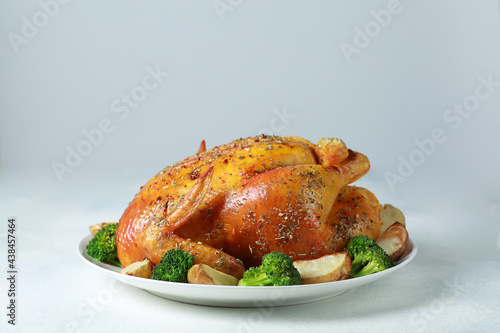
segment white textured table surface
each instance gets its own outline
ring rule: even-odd
[[[14,216],[17,220],[18,264],[17,330],[24,332],[44,331],[49,332],[85,332],[123,329],[127,331],[154,331],[159,325],[171,332],[191,332],[201,327],[208,332],[268,332],[285,329],[292,332],[312,331],[323,332],[493,332],[500,324],[500,285],[498,278],[500,271],[499,204],[447,205],[444,199],[436,197],[434,206],[416,207],[412,204],[394,203],[405,211],[410,234],[419,247],[418,255],[410,264],[391,276],[325,301],[295,306],[259,309],[219,308],[192,305],[166,300],[99,274],[79,259],[76,253],[76,247],[81,238],[88,233],[88,225],[102,221],[113,221],[118,219],[123,209],[145,178],[142,174],[134,177],[117,174],[106,177],[88,176],[64,183],[50,186],[39,180],[24,181],[15,175],[2,175],[1,200],[2,244],[5,244],[7,217]],[[1,290],[4,295],[8,286],[2,278]],[[376,183],[365,183],[377,192]],[[8,331],[16,331],[9,324]],[[5,270],[5,258],[2,263]]]

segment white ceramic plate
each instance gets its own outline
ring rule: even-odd
[[[403,258],[397,261],[397,265],[389,269],[370,275],[362,277],[327,283],[293,286],[269,287],[216,286],[159,281],[125,275],[118,273],[122,268],[102,263],[88,256],[85,249],[92,236],[88,235],[82,239],[77,248],[78,255],[88,264],[98,270],[98,271],[129,285],[143,289],[151,293],[171,300],[200,305],[230,307],[265,307],[295,305],[324,300],[341,294],[347,291],[372,282],[389,275],[409,263],[415,256],[417,252],[416,244],[410,239],[409,247]]]

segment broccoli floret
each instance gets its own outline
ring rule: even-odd
[[[394,263],[383,249],[377,245],[375,241],[369,237],[362,235],[352,237],[346,249],[350,254],[352,267],[350,277],[358,277],[375,273],[394,266]]]
[[[350,277],[358,277],[371,274],[394,266],[393,262],[387,254],[381,247],[377,245],[375,241],[369,237],[362,235],[352,237],[346,249],[350,254],[352,267]]]
[[[120,262],[117,255],[116,234],[118,223],[114,223],[108,225],[104,227],[91,239],[86,248],[87,254],[92,257],[100,261],[119,266],[121,266]]]
[[[244,274],[243,279],[240,279],[239,284],[239,285],[244,286],[271,286],[273,285],[272,280],[268,277],[266,273],[259,268],[261,267],[250,267]]]
[[[351,259],[353,259],[359,254],[363,252],[368,248],[374,245],[376,245],[375,241],[371,238],[363,235],[360,235],[353,237],[349,242],[345,251],[348,251],[350,255]]]
[[[181,249],[172,249],[167,251],[159,263],[156,265],[152,271],[150,279],[174,282],[179,282],[188,283],[187,276],[189,269],[193,266],[194,256]]]
[[[278,286],[297,285],[301,284],[301,278],[300,274],[293,264],[292,259],[287,255],[283,253],[273,251],[263,256],[261,265],[257,267],[253,267],[247,270],[238,284],[240,286]]]
[[[351,277],[358,277],[367,275],[375,273],[389,268],[394,266],[394,263],[382,248],[375,244],[367,249],[356,257],[352,263],[353,269],[351,273]]]

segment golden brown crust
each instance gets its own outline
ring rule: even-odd
[[[253,176],[266,171],[289,165],[304,164],[316,164],[316,158],[314,151],[306,141],[287,137],[265,136],[242,139],[222,145],[185,159],[167,167],[146,183],[128,206],[120,220],[117,232],[118,255],[123,266],[141,260],[146,256],[144,244],[139,244],[137,239],[138,235],[151,228],[154,223],[163,223],[162,217],[169,210],[175,210],[183,198],[196,183],[199,177],[207,172],[209,168],[214,167],[211,186],[201,204],[193,214],[193,219],[200,222],[200,226],[194,230],[190,228],[179,229],[179,234],[184,237],[190,237],[197,241],[205,240],[207,234],[209,239],[208,243],[219,249],[224,241],[218,230],[220,229],[212,217],[224,202],[226,194],[230,191],[236,189]]]
[[[146,258],[156,264],[169,248],[182,248],[195,255],[195,262],[204,263],[225,273],[240,277],[244,269],[241,259],[247,267],[259,264],[262,255],[273,250],[287,253],[294,259],[314,258],[331,253],[343,243],[345,237],[359,231],[374,235],[378,232],[377,228],[379,209],[378,201],[370,192],[357,188],[352,192],[346,185],[363,176],[369,169],[369,162],[366,156],[348,149],[341,140],[323,139],[319,148],[304,139],[292,137],[263,136],[237,140],[187,158],[164,169],[146,183],[126,209],[119,223],[117,234],[118,256],[124,266]],[[338,231],[336,225],[352,229],[351,233]],[[369,222],[358,218],[355,214],[364,216]],[[350,194],[354,197],[341,206]],[[339,214],[348,219],[346,223]],[[352,207],[347,211],[341,207]],[[343,194],[336,198],[339,191]]]
[[[334,232],[331,251],[336,252],[344,249],[351,238],[358,235],[364,235],[376,240],[380,233],[381,224],[380,217],[382,207],[375,196],[367,189],[355,186],[345,186],[340,190],[329,216],[328,222]]]

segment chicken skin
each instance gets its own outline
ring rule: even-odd
[[[117,232],[118,255],[123,267],[146,258],[156,265],[169,249],[181,248],[195,256],[195,263],[203,263],[239,279],[246,268],[259,264],[263,255],[273,250],[287,253],[293,260],[317,258],[343,249],[351,237],[361,234],[376,238],[380,230],[380,218],[381,207],[374,195],[366,189],[347,185],[364,176],[369,169],[369,162],[366,156],[348,149],[340,139],[321,139],[317,145],[298,137],[262,136],[237,140],[206,151],[203,142],[198,153],[164,169],[146,183],[128,206],[120,220]]]

